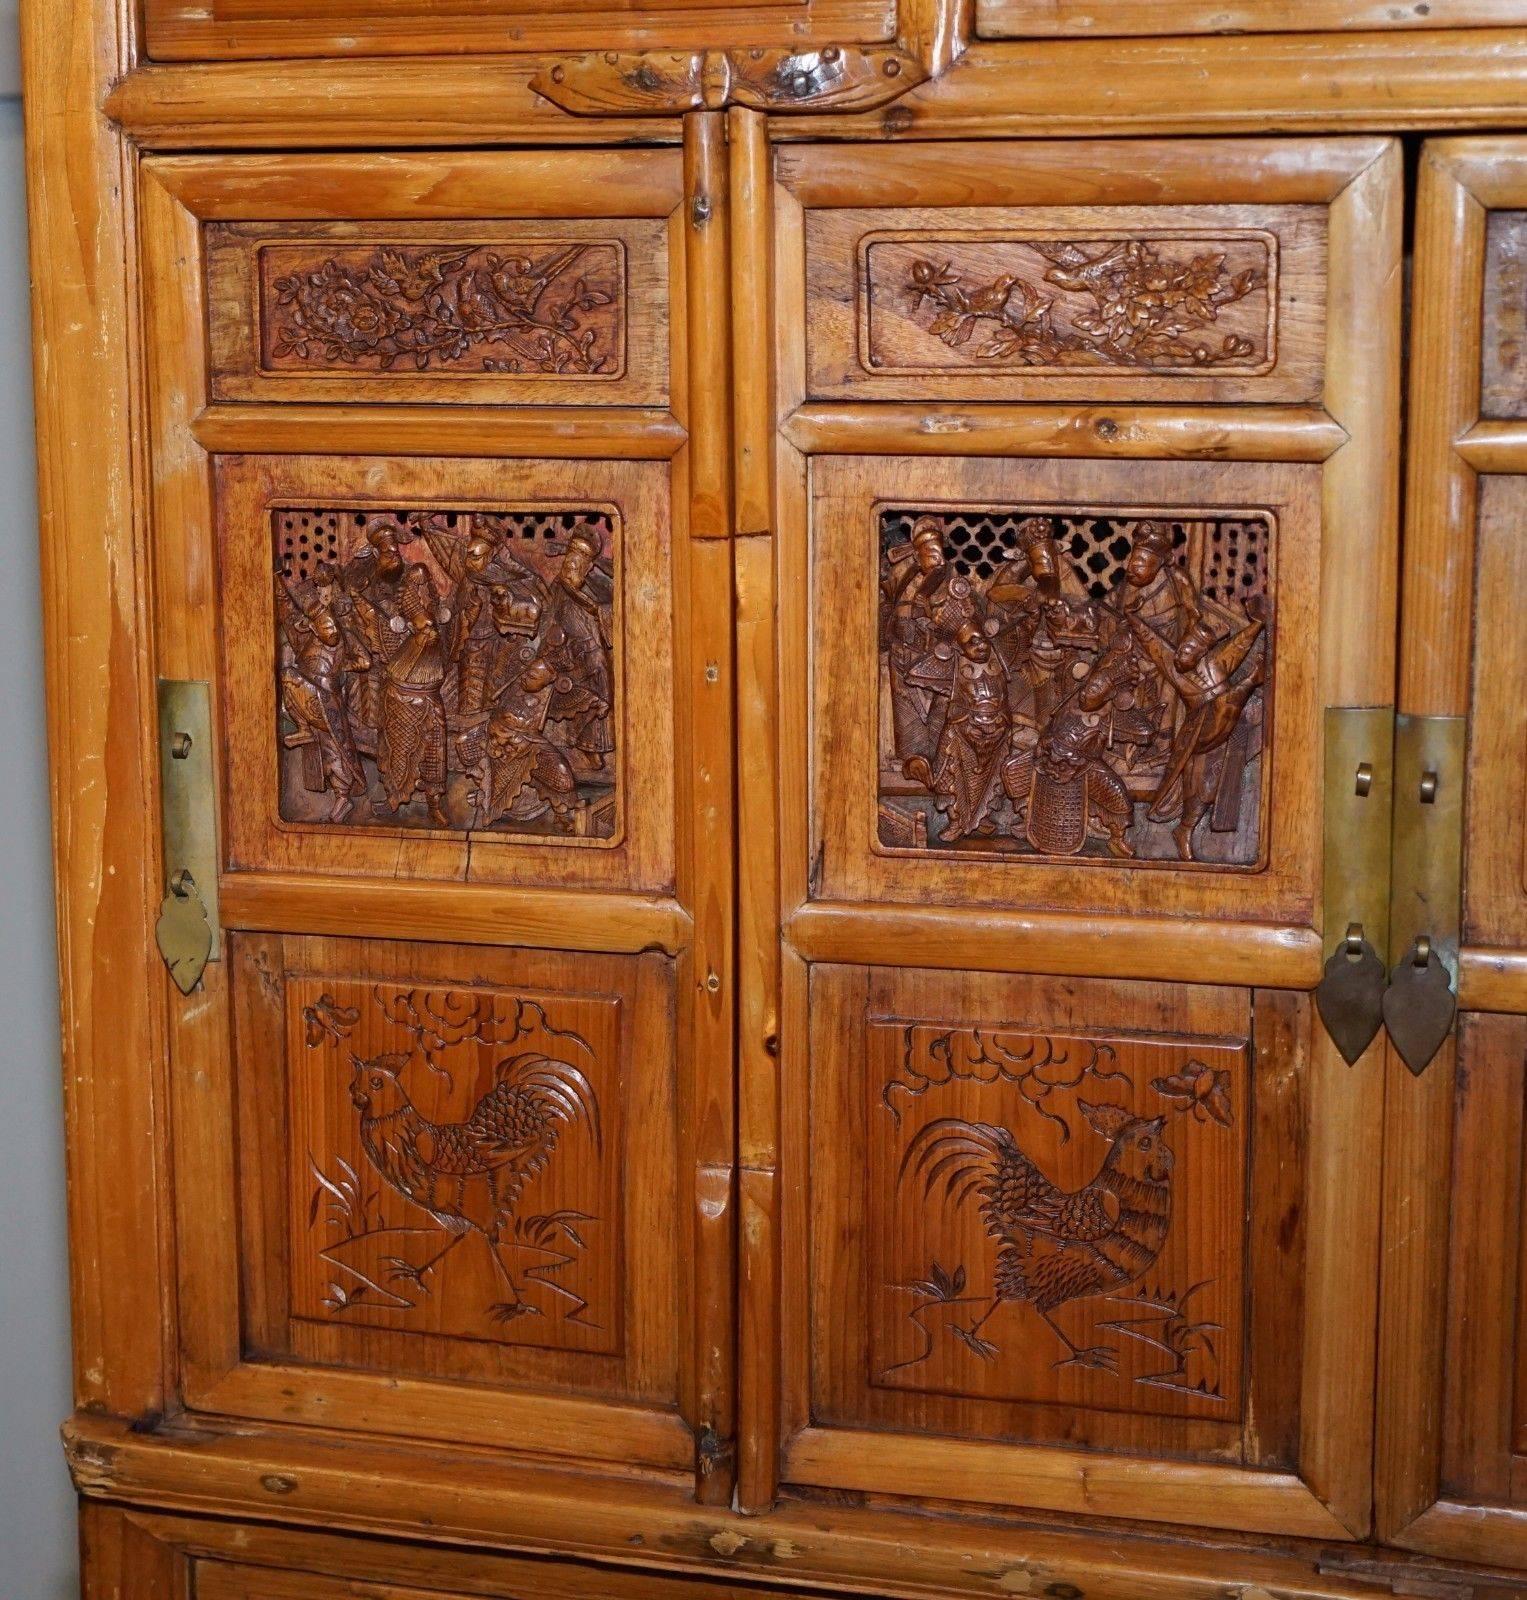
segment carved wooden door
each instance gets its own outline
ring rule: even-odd
[[[1384,1534],[1409,1548],[1519,1565],[1527,1558],[1527,1237],[1522,1135],[1527,1114],[1527,799],[1527,647],[1520,618],[1527,589],[1527,376],[1522,335],[1527,309],[1527,142],[1443,140],[1423,149],[1418,197],[1400,713],[1414,727],[1415,760],[1395,762],[1396,807],[1410,804],[1418,820],[1408,844],[1397,833],[1396,880],[1440,857],[1452,871],[1425,927],[1459,999],[1457,1030],[1418,1073],[1393,1052],[1388,1066],[1385,1291],[1380,1388],[1380,1512]],[[1418,787],[1432,773],[1436,799],[1421,804]],[[1445,804],[1453,828],[1426,823]],[[1395,949],[1396,959],[1414,963],[1414,951]]]
[[[758,1503],[783,1484],[1337,1538],[1367,1532],[1383,1051],[1347,1065],[1319,1027],[1311,997],[1329,947],[1320,916],[1322,731],[1326,707],[1389,705],[1394,623],[1400,162],[1392,141],[1364,140],[781,147],[772,164],[776,328],[780,992],[778,1070],[743,1032],[743,1500]],[[767,609],[739,582],[744,627]]]
[[[160,674],[210,687],[210,729],[181,726],[187,690],[167,690],[168,785],[210,735],[221,853],[211,873],[170,881],[174,916],[196,895],[221,919],[221,941],[197,991],[170,1011],[182,1391],[190,1409],[699,1474],[702,1494],[726,1493],[730,1354],[731,1021],[717,992],[730,938],[730,560],[705,496],[717,444],[688,431],[693,360],[708,347],[684,332],[686,259],[685,156],[665,152],[150,159],[142,171],[155,613]],[[693,181],[707,181],[704,146],[688,155]]]

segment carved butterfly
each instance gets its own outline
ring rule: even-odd
[[[1201,1122],[1211,1119],[1223,1126],[1231,1126],[1233,1122],[1230,1095],[1230,1079],[1228,1070],[1211,1066],[1191,1058],[1178,1073],[1152,1080],[1153,1088],[1183,1111],[1191,1109],[1194,1119]]]
[[[325,992],[316,1003],[304,1008],[303,1017],[306,1024],[306,1042],[309,1048],[317,1047],[327,1035],[337,1041],[348,1037],[359,1018],[359,1009],[341,1006]]]

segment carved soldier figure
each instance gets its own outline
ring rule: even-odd
[[[535,821],[550,809],[564,827],[570,825],[577,781],[565,752],[545,735],[544,729],[557,675],[551,664],[537,657],[500,693],[490,718],[478,795],[479,826],[486,826],[501,816],[517,822]]]
[[[1151,819],[1160,822],[1178,816],[1173,835],[1181,860],[1193,861],[1192,835],[1212,802],[1209,757],[1230,739],[1252,694],[1265,678],[1265,655],[1261,654],[1243,676],[1237,677],[1264,630],[1259,599],[1247,603],[1248,622],[1230,634],[1221,636],[1206,617],[1197,618],[1173,652],[1135,616],[1127,619],[1141,646],[1180,695],[1186,712],[1174,738],[1168,764],[1149,811]]]
[[[395,518],[384,517],[367,527],[367,551],[357,558],[362,581],[353,599],[357,614],[382,664],[376,761],[385,792],[385,809],[396,812],[420,792],[424,796],[431,821],[441,828],[452,826],[444,805],[446,786],[446,713],[442,695],[445,666],[441,630],[450,619],[427,565],[405,562],[400,549],[412,536]]]
[[[980,629],[966,622],[958,633],[959,652],[949,709],[940,740],[931,786],[947,819],[942,837],[950,843],[973,833],[991,831],[989,813],[996,794],[999,770],[1012,728],[1005,668]]]
[[[351,730],[343,689],[345,669],[369,664],[351,655],[327,593],[309,578],[290,583],[278,573],[276,580],[277,618],[288,651],[280,675],[281,705],[296,725],[296,731],[284,739],[289,748],[302,747],[309,788],[325,788],[334,796],[328,819],[337,823],[351,816],[356,798],[365,795],[368,784]]]
[[[545,590],[538,576],[505,549],[487,517],[474,513],[469,534],[462,536],[437,525],[435,518],[423,528],[423,536],[440,567],[453,582],[448,662],[457,672],[456,711],[463,721],[477,717],[487,705],[489,675],[495,659],[501,654],[505,635],[532,636],[538,623]],[[511,598],[499,600],[496,615],[493,594],[501,589]]]
[[[1070,685],[1063,676],[1068,665],[1079,658],[1070,645],[1095,646],[1097,631],[1096,613],[1063,557],[1051,517],[1036,516],[1023,519],[1015,532],[1020,554],[998,567],[984,589],[989,613],[987,628],[1009,673],[1010,697],[1014,714],[1041,728]]]
[[[544,603],[540,653],[557,674],[547,712],[548,721],[567,725],[570,750],[587,772],[602,772],[608,755],[615,749],[611,714],[613,705],[613,585],[611,573],[599,560],[603,544],[599,533],[581,525],[569,536],[562,562]]]
[[[1106,604],[1121,616],[1135,616],[1174,649],[1203,608],[1191,579],[1173,559],[1173,541],[1170,529],[1162,523],[1147,519],[1138,524],[1123,573],[1110,592]]]
[[[917,519],[907,544],[886,552],[893,566],[882,588],[893,726],[895,753],[904,774],[928,788],[932,785],[932,761],[938,747],[956,676],[956,639],[961,626],[979,621],[984,607],[968,580],[948,566],[940,518],[928,516]]]

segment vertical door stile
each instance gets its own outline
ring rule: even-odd
[[[735,1465],[735,1038],[737,1002],[732,481],[729,297],[728,180],[722,114],[701,111],[685,119],[684,208],[688,443],[680,458],[682,475],[687,470],[686,602],[677,606],[677,649],[687,658],[689,727],[681,769],[688,802],[681,812],[681,891],[694,919],[688,959],[681,963],[682,1026],[687,1027],[693,1083],[689,1126],[695,1166],[695,1252],[694,1256],[696,1493],[702,1504],[727,1504],[732,1499]]]
[[[773,1500],[778,1468],[778,1257],[777,1253],[779,984],[777,777],[777,698],[775,670],[773,326],[772,321],[772,192],[767,118],[737,107],[729,112],[731,203],[735,512],[734,560],[737,660],[739,995],[738,1094],[739,1138],[739,1504],[744,1511],[766,1509]]]
[[[1388,140],[1376,157],[1348,182],[1330,207],[1330,266],[1326,406],[1349,435],[1323,473],[1321,696],[1323,706],[1389,706],[1393,703],[1399,489],[1398,470],[1403,188],[1400,145]],[[1372,1377],[1375,1360],[1379,1198],[1385,1046],[1380,1035],[1349,1068],[1323,1026],[1311,1028],[1309,1204],[1329,1223],[1309,1232],[1305,1334],[1307,1367],[1300,1430],[1300,1459],[1308,1482],[1354,1535],[1366,1533],[1371,1520]],[[1354,1247],[1372,1270],[1353,1271]]]
[[[1410,352],[1407,491],[1397,708],[1401,715],[1463,717],[1469,709],[1477,475],[1454,446],[1479,415],[1481,326],[1487,214],[1443,146],[1429,145],[1422,154],[1418,181]],[[1422,1074],[1413,1076],[1392,1046],[1387,1052],[1383,1213],[1385,1221],[1376,1460],[1379,1536],[1392,1537],[1436,1500],[1439,1479],[1457,1034],[1453,1034]],[[1415,777],[1395,767],[1396,794]]]

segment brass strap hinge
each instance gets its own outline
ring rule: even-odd
[[[1416,716],[1401,714],[1396,717],[1394,814],[1390,874],[1390,977],[1383,1004],[1384,1019],[1394,1046],[1413,1073],[1421,1073],[1446,1039],[1455,1018],[1461,912],[1466,721],[1462,716]]]
[[[1322,1021],[1344,1059],[1351,1065],[1365,1052],[1383,1023],[1382,1004],[1387,978],[1392,800],[1393,710],[1387,707],[1335,707],[1326,709],[1324,733],[1324,819],[1323,886],[1325,967],[1315,996]]]
[[[205,682],[161,679],[158,686],[162,859],[166,893],[156,925],[156,941],[173,980],[183,994],[190,994],[199,982],[207,962],[217,958],[220,936],[218,904],[218,862],[214,768],[209,689]]]
[[[1411,1071],[1422,1072],[1446,1037],[1456,1014],[1457,959],[1460,924],[1465,723],[1463,718],[1396,715],[1390,708],[1328,708],[1325,724],[1323,892],[1325,967],[1315,998],[1324,1026],[1349,1065],[1364,1053],[1382,1025]]]

